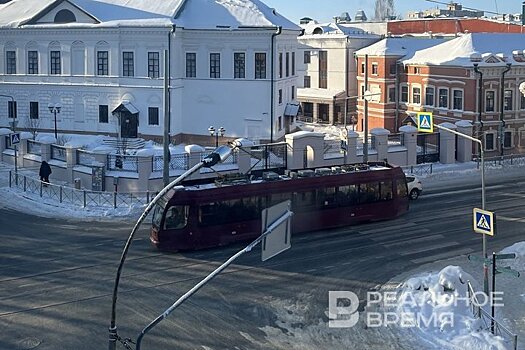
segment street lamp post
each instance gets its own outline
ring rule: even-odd
[[[60,104],[56,103],[58,104],[48,104],[48,108],[50,112],[54,114],[54,132],[56,141],[58,139],[57,134],[57,116],[56,118],[57,113],[60,113],[61,108],[62,108]]]
[[[209,132],[212,137],[215,136],[215,147],[218,147],[219,141],[219,136],[223,137],[226,131],[224,127],[220,127],[217,131],[213,126],[210,126],[208,129]]]
[[[13,119],[12,124],[12,130],[14,134],[16,131],[16,123],[17,125],[16,116],[16,112],[15,101],[13,96],[0,94],[0,97],[5,97],[10,99],[11,101],[9,112],[9,116]],[[13,145],[14,149],[14,157],[15,177],[15,183],[18,184],[17,161],[17,144]]]

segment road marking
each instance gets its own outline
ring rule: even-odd
[[[391,241],[399,239],[401,237],[410,236],[430,232],[430,230],[426,228],[420,228],[422,229],[418,229],[410,231],[403,231],[399,233],[390,233],[375,237],[370,237],[370,239],[376,242],[381,243],[379,242]]]
[[[420,197],[426,199],[429,198],[433,198],[450,195],[451,194],[459,194],[473,192],[480,192],[481,190],[481,186],[478,188],[467,189],[461,190],[456,190],[444,192],[435,193],[431,194],[425,194]],[[508,187],[505,185],[495,185],[491,186],[486,186],[486,190],[503,188]]]
[[[391,247],[407,245],[411,245],[416,244],[420,242],[424,242],[429,241],[441,239],[445,238],[445,236],[441,234],[437,234],[433,235],[416,238],[414,238],[407,241],[406,240],[404,241],[391,243],[381,244],[387,248]]]
[[[411,259],[410,261],[416,264],[421,264],[449,258],[457,257],[468,254],[474,252],[474,249],[469,248],[465,248],[465,249],[454,251],[450,251],[443,253],[435,255],[432,255],[416,259]]]
[[[306,272],[314,272],[318,270],[315,268],[313,269],[306,270]]]
[[[506,216],[501,215],[497,215],[497,220],[501,220],[505,221],[516,222],[524,223],[525,222],[525,218],[508,217]]]
[[[408,223],[397,225],[387,226],[385,229],[385,226],[384,226],[380,228],[366,230],[358,231],[361,234],[368,234],[373,233],[382,232],[399,229],[412,227],[417,225],[417,224],[412,222],[408,222]]]
[[[459,243],[455,242],[451,241],[453,242],[447,242],[442,244],[432,245],[433,246],[424,247],[403,252],[399,252],[399,254],[403,256],[420,253],[435,250],[459,245]]]

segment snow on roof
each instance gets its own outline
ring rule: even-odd
[[[344,90],[333,90],[329,89],[311,88],[298,88],[297,91],[297,95],[301,97],[324,98],[332,98],[341,94],[344,93]]]
[[[259,0],[118,0],[62,0],[70,3],[84,11],[101,22],[100,24],[84,23],[68,23],[64,24],[46,23],[37,26],[72,27],[114,26],[123,25],[137,26],[152,25],[164,26],[173,24],[190,29],[215,29],[219,26],[232,28],[247,27],[269,27],[280,26],[287,29],[300,31],[300,27],[293,23]],[[45,0],[38,1],[38,7],[33,0],[14,0],[0,6],[0,27],[19,27],[44,12],[63,1]]]
[[[475,62],[482,66],[489,66],[495,64],[486,62],[490,59],[498,65],[504,65],[508,63],[523,65],[525,64],[522,60],[516,61],[513,56],[515,50],[522,52],[525,48],[525,34],[513,33],[470,33],[432,47],[419,51],[412,57],[402,62],[406,64],[445,65],[472,67]],[[470,60],[474,56],[476,60]],[[482,58],[480,62],[475,61]]]
[[[379,37],[379,35],[367,32],[361,28],[354,26],[350,24],[329,23],[321,24],[313,21],[301,26],[304,30],[305,36],[309,36],[312,35],[319,38],[319,35],[330,35],[331,38],[335,35],[340,35],[344,37],[352,35],[358,35],[360,36],[367,35],[375,37]],[[314,31],[319,32],[319,29],[323,34],[314,34]]]
[[[437,38],[402,37],[393,37],[391,38],[386,38],[374,44],[357,51],[356,54],[360,56],[367,54],[371,56],[395,56],[412,57],[417,51],[443,43],[447,39]]]

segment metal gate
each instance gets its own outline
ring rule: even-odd
[[[417,164],[439,162],[440,156],[440,133],[427,133],[423,134],[417,134]]]

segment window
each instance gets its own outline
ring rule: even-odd
[[[453,90],[453,109],[456,110],[463,110],[463,90],[455,90],[457,89]]]
[[[292,86],[291,89],[291,99],[294,100],[295,98],[295,86]]]
[[[281,53],[280,52],[278,57],[279,71],[279,78],[282,78],[283,76],[283,54]]]
[[[123,76],[128,77],[133,77],[134,75],[134,53],[132,52],[124,52],[122,53],[123,61]]]
[[[166,216],[164,224],[164,229],[181,229],[186,227],[188,218],[189,210],[189,206],[171,206],[166,212]]]
[[[148,52],[148,77],[151,78],[159,78],[159,52]]]
[[[296,64],[295,52],[292,52],[292,59],[291,64],[292,72],[292,76],[295,76],[296,72],[295,68]]]
[[[326,89],[327,87],[327,51],[319,51],[319,88],[321,88]]]
[[[107,51],[97,51],[97,75],[101,76],[105,76],[109,74],[109,52]]]
[[[99,123],[108,123],[108,119],[109,112],[108,105],[99,105]]]
[[[278,92],[278,103],[281,104],[282,104],[283,100],[283,96],[282,89],[279,89]]]
[[[421,104],[421,88],[419,87],[412,87],[412,103],[417,104]]]
[[[279,131],[282,130],[282,116],[279,116],[278,119],[278,129]]]
[[[16,74],[16,51],[6,51],[6,74]]]
[[[413,70],[414,74],[420,74],[420,67],[412,67],[414,68]]]
[[[234,53],[234,78],[240,79],[244,79],[245,77],[245,53]]]
[[[311,52],[309,51],[304,51],[304,64],[308,64],[311,63]]]
[[[439,98],[438,107],[443,108],[448,108],[448,93],[449,93],[447,88],[440,88],[438,91],[439,95],[438,100]]]
[[[434,87],[426,87],[425,90],[425,105],[430,106],[434,106],[435,103],[434,98],[435,91]]]
[[[210,78],[220,78],[220,53],[210,53]]]
[[[266,79],[266,53],[256,53],[255,56],[255,79]]]
[[[61,73],[61,52],[59,51],[51,51],[50,54],[50,74],[55,75],[60,75]]]
[[[365,64],[363,61],[361,64],[361,74],[364,74],[365,72]]]
[[[513,91],[511,90],[505,90],[504,93],[504,110],[507,111],[513,110]]]
[[[15,101],[8,101],[8,117],[11,118],[16,118],[17,116],[17,102]]]
[[[373,63],[372,66],[372,75],[378,75],[378,65],[377,63]]]
[[[30,102],[30,114],[29,112],[30,119],[38,119],[39,117],[39,103],[37,102]]]
[[[189,78],[195,78],[196,76],[196,53],[186,53],[186,77]]]
[[[310,88],[311,86],[311,77],[309,76],[304,76],[304,88]]]
[[[489,133],[485,134],[485,149],[490,151],[495,149],[494,144],[494,134],[492,133]]]
[[[521,94],[520,103],[520,109],[523,110],[525,109],[525,95]]]
[[[401,88],[401,102],[403,102],[407,103],[408,101],[408,86],[406,85],[402,85]]]
[[[388,100],[391,104],[392,103],[396,102],[396,91],[395,87],[389,87],[388,90]]]
[[[148,124],[151,125],[159,125],[159,108],[157,107],[149,107],[148,110]]]
[[[392,64],[390,64],[389,69],[389,74],[391,75],[395,75],[396,73],[396,64],[394,63]]]
[[[290,69],[289,71],[290,67],[290,57],[289,52],[286,52],[286,77],[289,77]]]
[[[38,74],[38,52],[36,51],[28,51],[27,73],[30,74]]]
[[[510,131],[505,131],[504,134],[504,142],[503,147],[506,148],[511,148],[513,147],[512,142],[512,132]]]
[[[519,143],[521,147],[524,147],[525,145],[525,130],[520,130],[519,133]]]
[[[495,91],[486,91],[485,94],[485,111],[488,112],[494,112],[495,110]]]

